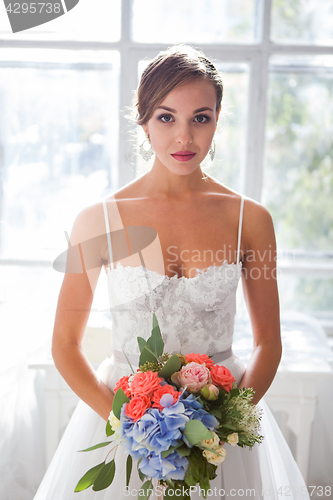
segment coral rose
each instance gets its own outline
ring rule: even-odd
[[[210,374],[213,381],[216,385],[222,388],[228,392],[232,389],[232,383],[236,381],[229,370],[223,366],[216,365],[210,370]]]
[[[186,354],[185,357],[187,363],[194,362],[201,364],[204,364],[205,362],[206,367],[210,369],[214,366],[214,362],[211,360],[207,354],[198,354],[192,353],[190,354]]]
[[[142,373],[140,372],[136,373],[132,379],[130,388],[132,395],[139,396],[146,396],[150,397],[159,387],[161,382],[163,379],[159,377],[157,372],[148,371]]]
[[[204,365],[195,362],[191,362],[186,365],[182,367],[180,371],[175,373],[171,376],[171,380],[177,385],[181,387],[186,387],[191,392],[199,392],[202,387],[208,383],[211,383],[210,372],[208,368]]]
[[[120,378],[116,384],[113,392],[114,392],[115,395],[117,391],[120,387],[123,390],[127,397],[130,397],[131,394],[129,385],[128,380],[129,382],[129,376],[124,376]]]
[[[147,409],[151,406],[151,402],[148,396],[136,396],[131,399],[129,403],[126,404],[125,409],[125,414],[130,418],[136,421],[142,417]]]
[[[154,402],[152,406],[157,408],[162,411],[165,406],[161,406],[160,401],[161,399],[164,394],[171,394],[173,397],[173,401],[170,406],[176,402],[177,402],[181,394],[181,392],[176,391],[173,386],[172,386],[168,384],[163,385],[165,386],[160,386],[153,394],[151,398]]]

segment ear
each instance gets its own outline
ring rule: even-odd
[[[143,129],[146,135],[149,135],[149,130],[147,122],[146,124],[142,125],[142,129]]]

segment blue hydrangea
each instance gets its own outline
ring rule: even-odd
[[[139,469],[149,478],[161,479],[165,480],[168,479],[183,480],[190,461],[186,457],[180,456],[175,450],[165,458],[160,455],[153,452],[147,457],[143,458],[139,465]]]
[[[185,413],[185,408],[182,403],[178,402],[173,405],[165,408],[161,411],[156,408],[149,408],[143,416],[135,422],[125,414],[125,405],[123,406],[120,417],[121,423],[121,431],[122,443],[130,454],[136,459],[143,457],[147,457],[152,450],[157,454],[167,450],[172,446],[177,445],[178,440],[182,438],[182,432],[189,418]]]
[[[219,425],[219,421],[215,417],[204,410],[201,404],[193,394],[191,394],[185,398],[183,393],[180,399],[185,408],[185,415],[191,420],[199,420],[211,431],[215,430],[215,428]],[[184,441],[188,447],[194,446],[188,441],[184,435],[182,437]]]

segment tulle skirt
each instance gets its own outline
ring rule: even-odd
[[[225,444],[227,456],[224,462],[218,466],[217,476],[211,483],[211,488],[206,498],[223,499],[227,497],[278,500],[285,498],[289,500],[304,500],[309,498],[303,478],[285,440],[267,405],[262,399],[258,405],[264,410],[261,425],[261,433],[264,437],[263,442],[250,449]],[[74,493],[75,486],[87,470],[104,461],[107,454],[114,445],[83,453],[79,451],[106,440],[105,429],[106,422],[81,400],[75,410],[50,465],[33,500],[113,500],[136,499],[142,483],[138,475],[135,461],[134,460],[129,488],[126,488],[126,465],[127,453],[120,444],[117,448],[115,458],[116,468],[114,480],[110,487],[95,493],[91,487],[85,491]],[[130,373],[129,365],[115,362],[113,356],[103,361],[97,372],[100,378],[112,390],[119,378]],[[221,363],[230,370],[238,383],[242,377],[245,367],[239,358],[234,355]],[[191,490],[191,500],[203,499],[203,493],[198,487]],[[156,500],[162,498],[159,492],[159,488],[155,480],[150,500]],[[175,498],[180,497],[180,492],[175,491]]]

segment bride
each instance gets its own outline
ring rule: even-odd
[[[96,493],[90,489],[74,495],[75,484],[87,470],[105,459],[104,449],[81,455],[76,452],[105,439],[105,424],[112,409],[113,389],[118,378],[130,372],[121,351],[132,356],[138,355],[137,336],[149,337],[152,324],[152,312],[156,313],[167,352],[197,352],[220,356],[220,362],[229,368],[241,387],[253,387],[255,391],[253,402],[264,409],[262,424],[263,444],[248,450],[226,445],[228,456],[218,469],[219,475],[212,483],[213,498],[245,496],[249,487],[253,498],[308,498],[304,482],[280,431],[262,398],[272,382],[281,358],[281,347],[275,253],[275,236],[271,216],[262,205],[235,192],[202,171],[201,164],[208,153],[214,159],[214,137],[221,109],[223,86],[221,78],[214,65],[202,53],[187,46],[175,46],[159,54],[144,71],[136,95],[136,123],[143,128],[147,138],[139,150],[146,159],[155,154],[153,165],[148,172],[100,202],[88,207],[78,215],[71,234],[66,273],[59,297],[54,329],[52,352],[57,369],[81,400],[67,428],[52,462],[34,500],[87,499],[120,499],[130,496],[125,490],[125,455],[119,450],[116,460],[116,476],[110,488]],[[107,274],[110,299],[113,355],[95,372],[82,352],[81,343],[102,266]],[[232,342],[236,287],[241,276],[253,332],[253,350],[246,368],[232,351]],[[137,491],[142,483],[133,472],[129,489]],[[148,234],[153,235],[148,246],[142,243]],[[200,498],[194,492],[190,498]]]

